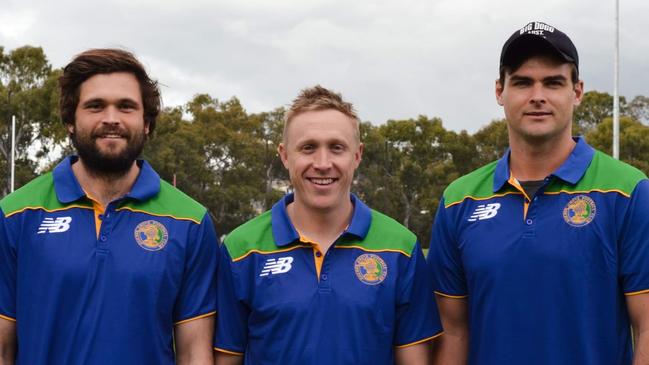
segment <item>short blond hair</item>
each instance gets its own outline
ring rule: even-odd
[[[355,124],[356,139],[360,142],[360,121],[356,112],[352,104],[344,100],[340,94],[316,84],[315,86],[302,89],[285,114],[285,121],[282,140],[286,143],[287,130],[290,123],[293,118],[302,113],[310,111],[328,110],[330,109],[338,111],[344,114],[353,120]]]

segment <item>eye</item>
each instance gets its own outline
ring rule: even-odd
[[[120,110],[128,112],[133,111],[138,109],[138,107],[135,103],[129,102],[122,102],[119,104],[119,108]]]
[[[99,111],[103,109],[104,104],[99,101],[94,101],[84,104],[84,108],[86,109],[94,112]]]
[[[312,144],[304,144],[300,149],[302,152],[309,153],[313,152],[315,150],[315,146]]]
[[[343,144],[335,144],[331,146],[331,149],[332,151],[337,153],[344,152],[346,148],[345,147]]]
[[[563,87],[565,83],[564,82],[563,80],[550,80],[546,82],[546,86],[547,86],[551,88],[558,88]]]

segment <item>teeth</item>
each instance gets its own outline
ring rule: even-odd
[[[318,185],[327,185],[333,183],[334,179],[332,178],[322,178],[320,179],[314,178],[309,179],[314,183]]]

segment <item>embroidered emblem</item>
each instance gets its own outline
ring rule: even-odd
[[[362,282],[369,285],[375,285],[383,282],[387,275],[388,271],[388,267],[384,260],[380,256],[373,254],[363,254],[356,258],[354,265],[354,268],[357,278]]]
[[[270,275],[274,275],[288,272],[292,267],[293,257],[282,257],[277,259],[271,258],[267,259],[261,272],[259,276],[261,277]]]
[[[168,241],[168,232],[164,225],[154,220],[149,220],[139,223],[134,231],[135,238],[139,246],[149,251],[157,251],[164,248]]]
[[[479,220],[484,220],[492,218],[496,216],[501,205],[500,203],[492,203],[490,204],[482,204],[477,206],[473,213],[467,221],[472,222]]]
[[[594,218],[596,214],[596,206],[594,201],[589,197],[585,195],[579,195],[570,200],[563,210],[563,219],[570,225],[576,227],[582,227],[590,223]]]
[[[64,232],[69,230],[72,219],[71,217],[57,217],[56,219],[48,217],[44,219],[39,227],[37,234],[43,234],[47,232],[52,233],[59,233]]]

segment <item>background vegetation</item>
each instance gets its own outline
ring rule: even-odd
[[[226,234],[240,224],[272,206],[288,186],[287,175],[276,153],[282,130],[283,108],[261,113],[248,113],[236,97],[222,101],[205,94],[199,94],[182,106],[166,108],[158,120],[155,136],[148,143],[143,155],[165,180],[176,182],[176,186],[209,208],[220,234]],[[454,179],[501,156],[507,148],[507,130],[504,120],[493,120],[473,134],[445,129],[441,119],[421,115],[412,119],[390,120],[382,124],[362,122],[361,133],[366,149],[352,190],[372,207],[393,217],[415,232],[424,246],[428,246],[429,232],[438,203],[444,189]],[[25,46],[7,52],[0,46],[0,190],[0,198],[9,193],[9,165],[11,142],[11,115],[17,116],[16,188],[20,187],[39,174],[52,169],[58,161],[46,160],[54,154],[63,156],[73,152],[58,114],[56,81],[61,71],[52,68],[42,48]],[[630,100],[621,99],[620,158],[649,174],[649,97],[637,96]],[[604,152],[611,153],[612,127],[612,95],[590,90],[574,115],[574,134],[584,135],[590,144]]]

